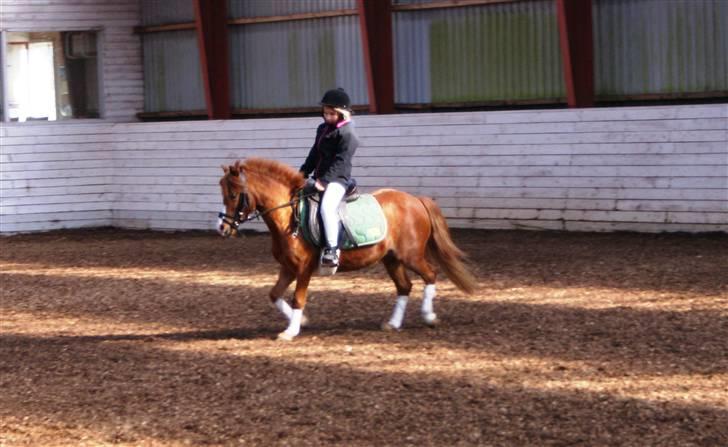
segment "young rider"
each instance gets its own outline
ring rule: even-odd
[[[351,102],[348,95],[342,88],[327,91],[320,102],[324,123],[318,126],[314,144],[300,170],[307,178],[311,173],[317,189],[323,192],[320,208],[325,234],[326,245],[323,249],[320,262],[323,267],[338,267],[340,251],[338,247],[339,231],[339,218],[337,210],[351,180],[352,160],[359,143],[352,124]]]

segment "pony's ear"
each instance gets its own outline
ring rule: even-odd
[[[221,167],[225,174],[228,174],[229,172],[229,168],[223,165],[221,165]]]
[[[239,176],[239,171],[237,167],[238,166],[231,166],[233,165],[229,166],[229,174],[233,176]]]

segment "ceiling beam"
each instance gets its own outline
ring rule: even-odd
[[[364,58],[368,83],[369,109],[370,113],[384,114],[389,113],[394,113],[394,74],[391,0],[358,0],[358,6]]]
[[[564,79],[567,92],[567,103],[571,108],[584,107],[590,107],[594,105],[594,72],[593,63],[594,57],[592,19],[592,0],[556,0],[557,14]]]
[[[226,0],[193,0],[195,15],[195,26],[198,40],[198,44],[208,119],[227,119],[231,118],[230,93],[230,74],[227,25],[227,9]]]

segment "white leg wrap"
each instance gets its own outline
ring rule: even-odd
[[[284,314],[287,320],[291,320],[292,314],[292,309],[290,305],[282,298],[278,298],[275,302],[275,306],[280,312]]]
[[[423,318],[426,322],[431,323],[436,320],[436,315],[434,312],[433,300],[436,295],[436,289],[435,284],[427,284],[425,287],[423,296],[422,307],[421,311]]]
[[[408,296],[398,296],[396,301],[392,315],[389,321],[389,325],[390,325],[394,328],[398,329],[401,327],[405,312],[408,300]]]
[[[284,332],[288,335],[292,337],[297,336],[300,332],[301,323],[302,319],[303,311],[300,309],[293,309],[292,314],[288,328]]]

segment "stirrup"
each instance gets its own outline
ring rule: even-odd
[[[340,250],[333,248],[326,248],[322,250],[320,259],[319,264],[318,273],[322,276],[331,276],[335,274],[338,269],[339,265],[339,256]]]
[[[320,259],[320,265],[324,267],[338,267],[339,263],[339,258],[340,250],[337,248],[324,248],[322,252]]]

